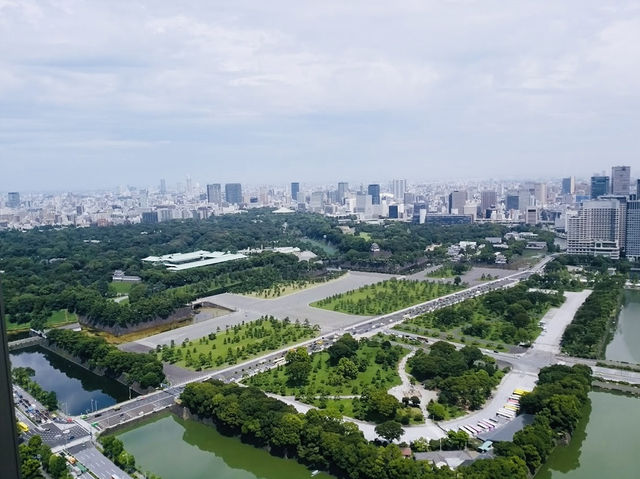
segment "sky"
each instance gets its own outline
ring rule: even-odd
[[[631,165],[634,177],[640,164],[640,2],[596,0],[528,1],[481,0],[252,1],[79,0],[0,0],[0,190],[82,190],[127,184],[158,185],[160,177],[181,182],[188,175],[201,184],[215,182],[267,183],[352,181],[361,183],[407,177],[412,182],[455,179],[588,176],[617,164]]]

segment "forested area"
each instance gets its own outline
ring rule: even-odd
[[[509,344],[532,341],[538,334],[538,321],[550,307],[561,305],[564,300],[563,294],[557,293],[548,294],[538,291],[528,291],[530,284],[526,282],[510,288],[493,291],[480,297],[466,300],[461,303],[418,316],[403,323],[396,328],[411,332],[424,333],[432,329],[439,331],[456,331],[461,334],[491,340],[499,340]]]
[[[436,469],[426,462],[411,461],[402,457],[399,447],[394,444],[379,448],[366,440],[355,424],[344,422],[338,417],[313,409],[304,414],[297,413],[294,408],[267,396],[255,387],[242,387],[217,381],[188,384],[181,396],[182,403],[193,413],[203,418],[211,418],[219,429],[225,433],[240,436],[242,440],[256,446],[269,448],[274,454],[294,458],[311,469],[328,470],[339,478],[360,479],[413,479],[454,478],[456,474],[448,469]]]
[[[500,225],[456,225],[451,227],[391,223],[382,225],[352,225],[359,231],[370,231],[371,238],[345,234],[339,229],[336,220],[315,214],[300,213],[277,215],[266,209],[255,209],[242,214],[217,216],[202,221],[194,220],[174,221],[153,225],[143,224],[82,228],[43,228],[22,232],[12,230],[0,232],[0,268],[6,272],[3,278],[8,316],[11,322],[25,324],[35,319],[41,327],[54,312],[64,310],[84,316],[97,324],[125,326],[167,317],[177,308],[196,298],[227,291],[238,293],[264,290],[300,280],[313,280],[325,274],[325,266],[351,267],[357,269],[392,272],[415,267],[429,259],[424,247],[434,244],[447,244],[464,240],[480,241],[487,236],[499,236],[508,230]],[[234,251],[265,246],[297,246],[313,250],[325,264],[298,262],[294,256],[271,253],[257,254],[243,260],[177,272],[168,271],[162,267],[144,264],[140,260],[147,256],[199,250]],[[116,293],[110,282],[114,269],[142,277],[142,284],[133,287],[128,302],[117,304],[108,299]],[[378,242],[385,254],[377,256],[371,253],[371,243]],[[337,252],[329,256],[321,244],[328,245]],[[430,260],[441,259],[439,250]]]
[[[590,367],[582,365],[569,366],[556,365],[540,369],[537,385],[532,392],[522,397],[520,403],[523,412],[535,415],[534,422],[515,434],[512,442],[500,442],[493,445],[497,459],[476,461],[471,466],[460,468],[464,478],[481,479],[489,477],[509,477],[526,479],[530,474],[534,475],[537,470],[546,460],[559,439],[571,434],[585,411],[592,380]]]
[[[573,356],[596,359],[603,357],[605,348],[610,337],[610,329],[615,323],[615,319],[620,309],[622,302],[625,278],[621,275],[611,276],[606,275],[599,278],[596,282],[593,291],[577,311],[571,323],[564,331],[561,342],[563,352]]]
[[[453,284],[424,281],[397,279],[393,278],[382,282],[368,285],[352,291],[331,296],[313,303],[310,305],[317,307],[334,311],[360,315],[378,315],[396,311],[400,309],[427,301],[457,291],[462,288]]]
[[[91,336],[81,332],[63,329],[53,329],[48,334],[48,340],[50,344],[59,348],[81,361],[86,362],[89,368],[102,370],[107,377],[118,378],[124,374],[124,379],[127,384],[137,383],[144,389],[151,387],[159,387],[165,379],[162,363],[152,354],[145,354],[124,352],[109,344],[102,338]]]
[[[40,479],[45,477],[55,479],[66,479],[71,478],[68,469],[66,460],[62,457],[52,453],[50,447],[42,442],[41,436],[35,435],[30,438],[28,442],[19,445],[20,465],[21,479]],[[45,472],[46,476],[42,473]]]
[[[494,359],[483,354],[477,347],[466,346],[458,350],[450,343],[439,341],[430,346],[428,353],[420,349],[407,362],[411,374],[417,379],[424,382],[426,388],[438,390],[438,403],[430,403],[429,412],[437,420],[445,419],[443,408],[437,405],[473,410],[479,409],[490,395],[492,391],[499,383],[503,373],[499,370]]]

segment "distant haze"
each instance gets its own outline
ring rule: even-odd
[[[83,189],[123,184],[159,184],[159,178],[178,179],[190,174],[195,182],[246,182],[329,181],[405,177],[412,181],[444,178],[590,175],[616,164],[630,164],[634,175],[640,166],[640,5],[636,2],[572,0],[558,2],[486,0],[426,1],[271,1],[57,0],[0,0],[0,190]]]

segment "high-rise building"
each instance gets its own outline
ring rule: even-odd
[[[157,211],[152,211],[150,212],[143,212],[142,215],[141,222],[147,224],[151,224],[158,223],[158,215]]]
[[[412,193],[406,192],[403,197],[403,201],[405,205],[409,205],[415,202],[416,198],[414,193]]]
[[[576,215],[568,218],[567,223],[567,253],[579,255],[606,256],[617,260],[620,255],[620,249],[624,244],[625,237],[626,205],[618,198],[601,198],[597,200],[588,200],[583,202]]]
[[[531,200],[532,196],[530,188],[521,188],[518,193],[519,198],[518,202],[520,211],[525,213],[528,207],[531,206]]]
[[[225,198],[227,203],[239,205],[243,203],[242,187],[240,183],[229,183],[225,185]]]
[[[519,208],[519,195],[515,194],[507,194],[505,201],[505,206],[506,210],[518,210]]]
[[[539,211],[538,207],[534,206],[529,206],[526,210],[526,214],[525,218],[526,224],[531,225],[535,225],[539,223]]]
[[[537,206],[545,206],[547,202],[547,185],[544,183],[536,183],[534,186],[534,194]]]
[[[595,199],[601,196],[608,195],[610,191],[610,178],[607,176],[591,176],[591,199]]]
[[[495,207],[497,204],[497,191],[486,190],[481,192],[481,202],[480,207],[483,217],[486,211],[491,208]]]
[[[632,201],[627,202],[626,234],[625,251],[627,258],[637,261],[640,257],[640,198]]]
[[[298,201],[298,194],[300,190],[300,186],[299,182],[291,182],[291,199],[294,201]]]
[[[573,195],[575,192],[575,179],[572,175],[571,177],[565,178],[562,179],[562,194],[565,195]]]
[[[163,195],[167,193],[166,184],[166,183],[165,179],[161,179],[160,182],[160,194],[164,194]]]
[[[379,205],[380,203],[380,185],[378,184],[369,184],[368,187],[367,192],[372,198],[372,204],[375,205]]]
[[[7,203],[7,207],[12,208],[17,208],[19,207],[21,202],[20,199],[20,193],[18,192],[9,192],[8,195]]]
[[[372,211],[372,197],[370,194],[363,192],[356,192],[356,200],[354,213],[358,213],[363,214],[368,217]]]
[[[424,224],[426,221],[427,206],[425,202],[414,203],[413,209],[412,222],[416,224]]]
[[[311,193],[310,206],[311,210],[315,212],[321,212],[323,208],[324,204],[324,191],[316,191]]]
[[[207,199],[208,203],[216,204],[220,204],[222,201],[222,195],[221,184],[207,184]]]
[[[406,179],[394,179],[392,182],[392,193],[396,202],[400,203],[404,201],[404,195],[406,191]]]
[[[389,218],[394,219],[398,219],[399,217],[399,207],[396,203],[396,205],[390,205],[388,211],[389,211],[388,216]]]
[[[467,192],[464,190],[455,190],[449,194],[449,208],[448,210],[450,214],[455,213],[462,213],[467,199]]]
[[[347,194],[349,190],[349,186],[348,182],[339,182],[338,185],[338,199],[340,203],[342,203],[346,197]]]
[[[611,185],[611,195],[621,195],[628,196],[630,192],[630,166],[612,166]]]

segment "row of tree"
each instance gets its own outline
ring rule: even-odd
[[[413,479],[454,478],[455,473],[446,468],[438,469],[425,462],[410,461],[403,458],[399,448],[395,444],[379,447],[367,441],[355,424],[343,421],[337,417],[312,408],[304,415],[296,412],[294,408],[267,396],[255,387],[241,387],[216,381],[194,383],[187,385],[181,397],[182,403],[193,413],[213,420],[217,427],[225,433],[240,436],[242,440],[256,446],[270,449],[273,454],[294,458],[313,469],[327,470],[339,478],[360,479]]]
[[[55,391],[45,391],[37,382],[32,379],[35,375],[35,370],[29,367],[17,367],[12,369],[12,379],[14,383],[19,385],[24,389],[43,405],[50,411],[56,410],[58,406],[57,395]]]
[[[522,397],[521,402],[522,413],[535,414],[534,422],[515,434],[512,441],[499,442],[494,445],[494,452],[498,458],[491,460],[480,460],[475,462],[468,468],[461,468],[464,477],[478,478],[497,477],[526,479],[535,473],[548,457],[556,443],[557,438],[562,438],[571,434],[587,409],[588,397],[592,382],[591,369],[583,365],[576,365],[572,367],[561,365],[554,365],[541,370],[538,377],[538,382],[533,392]]]
[[[159,387],[165,380],[162,363],[156,358],[155,353],[149,354],[144,354],[121,351],[101,338],[88,335],[84,333],[66,329],[53,329],[48,334],[49,343],[59,348],[93,368],[103,371],[105,375],[115,378],[123,377],[124,381],[128,384],[138,383],[141,388]]]
[[[596,282],[593,291],[577,311],[571,323],[565,330],[561,343],[563,351],[572,356],[588,358],[599,358],[603,357],[605,347],[610,336],[609,331],[613,324],[622,304],[624,279],[621,275],[612,276],[602,275]]]

